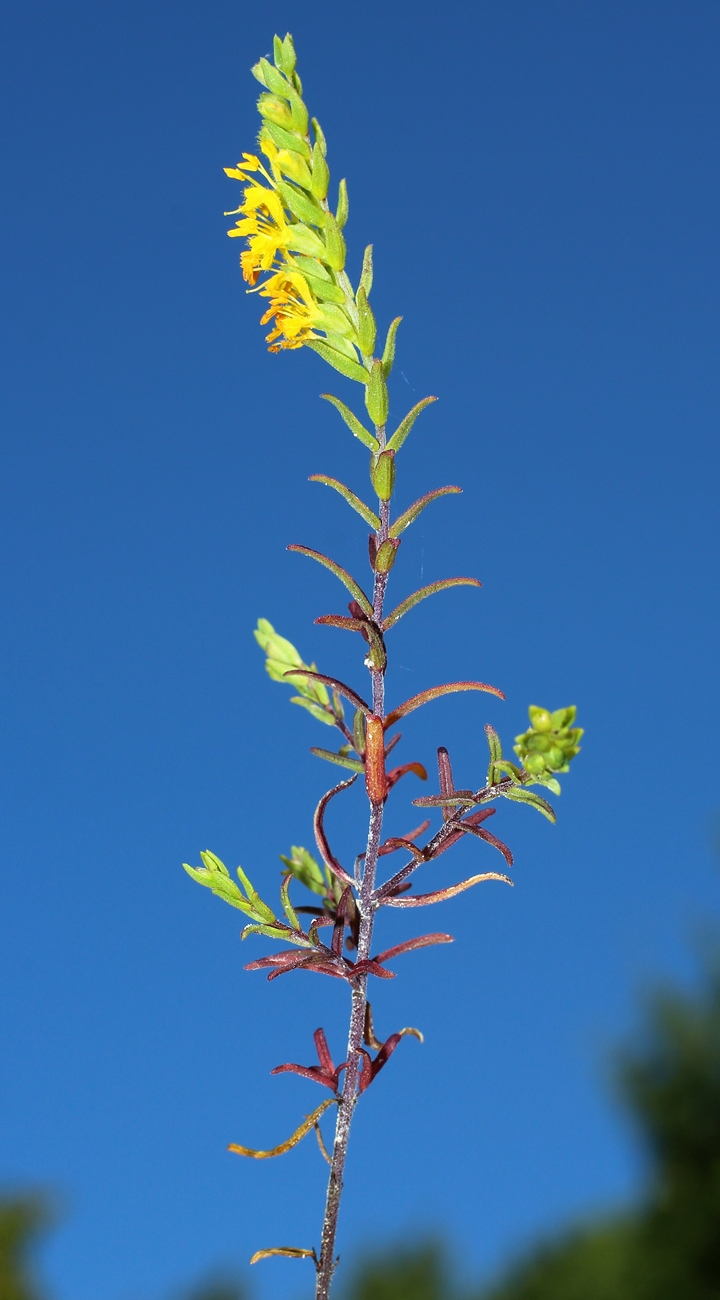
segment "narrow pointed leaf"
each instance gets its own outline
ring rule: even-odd
[[[402,908],[425,906],[447,900],[463,892],[478,883],[490,880],[497,880],[513,885],[513,882],[507,875],[491,872],[473,876],[453,886],[421,895],[383,898],[383,905]]]
[[[357,362],[343,355],[319,338],[307,338],[304,345],[311,348],[318,353],[320,357],[345,376],[363,384],[367,384],[369,380],[368,372]]]
[[[446,695],[462,691],[480,691],[493,694],[504,701],[505,696],[499,689],[485,683],[468,681],[462,681],[439,686],[422,692],[405,702],[385,717],[384,724],[387,728],[416,709],[431,701]]]
[[[310,752],[314,755],[327,761],[355,772],[359,774],[364,772],[364,764],[358,760],[327,750],[315,747],[311,747]]]
[[[237,874],[246,893],[253,909],[260,917],[264,921],[271,922],[275,920],[274,912],[268,905],[264,903],[241,867],[237,866]]]
[[[394,522],[389,531],[389,536],[396,539],[420,514],[428,504],[441,497],[450,494],[462,494],[462,489],[457,486],[447,486],[428,493],[419,499]]]
[[[447,795],[442,794],[422,797],[413,801],[414,806],[447,809],[459,807],[470,807],[474,805],[475,799],[473,792],[468,790],[457,790]]]
[[[251,1265],[273,1256],[281,1256],[291,1258],[311,1258],[316,1261],[316,1254],[314,1249],[307,1249],[287,1247],[277,1247],[260,1250],[254,1253],[250,1260]],[[230,1147],[231,1150],[238,1149]]]
[[[340,628],[346,630],[362,632],[363,628],[367,626],[367,621],[364,619],[357,619],[342,615],[327,615],[320,616],[314,620],[315,624]]]
[[[307,1133],[312,1129],[319,1118],[329,1107],[336,1104],[335,1099],[331,1098],[326,1100],[309,1116],[303,1122],[296,1130],[287,1141],[270,1150],[258,1150],[246,1148],[238,1144],[230,1144],[227,1149],[232,1152],[256,1159],[263,1159],[270,1158],[284,1154],[298,1144]]]
[[[303,546],[296,544],[292,544],[287,547],[289,551],[305,555],[314,559],[333,573],[343,584],[360,606],[363,611],[369,618],[373,618],[374,614],[373,607],[370,601],[358,584],[342,567],[325,555]]]
[[[380,519],[372,509],[366,505],[346,486],[334,478],[320,474],[309,475],[309,481],[321,483],[335,489],[365,521],[371,527],[377,531],[380,527]]]
[[[417,403],[405,417],[387,444],[387,450],[398,451],[404,442],[411,430],[417,418],[424,408],[438,399],[434,396],[430,396]]]
[[[289,885],[294,876],[288,875],[283,880],[280,891],[281,903],[289,924],[294,931],[301,931],[301,927],[299,923],[298,918],[290,901],[289,894]]]
[[[384,620],[382,624],[382,630],[386,631],[393,626],[411,609],[426,598],[444,590],[461,585],[468,586],[481,587],[482,583],[472,578],[459,577],[457,578],[441,580],[430,584],[414,593],[394,609]]]
[[[353,434],[358,439],[373,452],[379,451],[380,445],[376,437],[370,432],[365,427],[354,414],[341,400],[330,394],[325,393],[320,396],[334,405]]]

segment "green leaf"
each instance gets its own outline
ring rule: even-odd
[[[430,396],[419,402],[405,417],[387,444],[387,449],[395,451],[400,449],[410,432],[417,418],[423,409],[431,403],[437,400],[435,396]]]
[[[479,587],[483,585],[476,579],[462,577],[443,580],[433,583],[415,592],[393,610],[383,621],[382,630],[386,631],[393,626],[411,609],[423,600],[436,593],[456,586],[465,585]]]
[[[445,495],[463,493],[460,487],[451,485],[429,492],[415,502],[394,522],[389,531],[389,536],[393,538],[398,537],[402,531],[415,521],[424,508],[433,501]]]
[[[303,660],[296,648],[289,641],[277,634],[271,623],[265,619],[258,619],[257,630],[254,630],[254,637],[269,659],[275,660],[291,667],[298,667],[303,666]]]
[[[299,697],[291,697],[290,702],[305,708],[313,717],[327,725],[335,726],[335,719],[330,713],[323,709],[321,705],[315,703],[310,700],[297,696]],[[285,679],[292,685],[296,685],[295,679]]]
[[[358,773],[363,773],[365,769],[363,763],[358,760],[324,749],[315,747],[311,747],[310,752],[314,755],[327,761]]]
[[[309,347],[313,350],[334,368],[347,377],[363,384],[367,384],[369,380],[368,372],[357,362],[341,354],[321,339],[312,337],[305,340],[304,346]]]
[[[290,856],[280,855],[280,859],[298,881],[313,892],[325,897],[326,891],[325,879],[321,869],[315,859],[304,847],[292,845]]]
[[[499,760],[494,763],[495,772],[511,779],[514,784],[520,785],[524,784],[520,768],[513,763],[507,760]]]
[[[354,435],[367,447],[374,452],[379,452],[380,444],[374,435],[368,431],[349,408],[339,399],[330,394],[324,393],[319,396],[331,403],[338,411],[346,424]]]
[[[366,358],[372,358],[376,339],[376,324],[374,315],[368,301],[367,295],[362,285],[357,290],[356,301],[358,312],[358,338],[361,351]]]
[[[288,149],[299,154],[309,162],[311,155],[311,150],[306,140],[265,118],[263,125],[264,129],[279,149]],[[289,88],[285,84],[285,90],[279,93],[289,94]]]
[[[343,177],[339,183],[338,190],[338,202],[335,217],[338,228],[342,230],[346,223],[349,215],[349,201],[346,181]]]
[[[241,932],[241,940],[243,940],[252,934],[258,934],[269,937],[285,940],[289,942],[294,942],[291,934],[284,925],[273,926],[259,923],[246,925]]]
[[[535,808],[553,823],[556,823],[556,815],[551,805],[540,796],[524,787],[513,786],[502,792],[504,797],[514,801],[528,804]]]
[[[290,882],[293,877],[291,874],[284,878],[281,887],[280,894],[283,910],[292,929],[296,931],[301,931],[301,927],[299,923],[298,918],[290,901],[289,894],[289,888]]]
[[[392,370],[395,356],[396,340],[397,331],[403,317],[397,317],[391,323],[388,330],[382,357],[382,366],[385,377],[388,378]]]
[[[316,142],[319,144],[324,156],[326,155],[327,151],[326,139],[318,121],[315,117],[311,119]]]
[[[287,208],[302,222],[306,222],[319,226],[323,225],[324,215],[322,209],[306,194],[299,191],[286,181],[280,181],[277,186]]]
[[[286,548],[290,551],[305,555],[312,558],[332,572],[343,584],[360,606],[365,614],[372,619],[374,615],[372,604],[360,586],[342,567],[328,557],[307,547],[295,544],[291,544]]]
[[[265,58],[261,58],[260,65],[263,73],[264,83],[273,93],[287,97],[290,89],[288,82],[278,69],[274,67]]]
[[[309,477],[309,481],[322,483],[332,488],[339,493],[358,514],[375,530],[380,530],[380,519],[371,508],[366,505],[348,488],[337,480],[328,476],[320,474],[314,474]]]
[[[362,270],[359,285],[364,291],[367,297],[369,298],[373,282],[373,245],[368,245],[364,251]]]
[[[252,910],[239,889],[227,875],[223,876],[205,868],[195,868],[183,862],[183,867],[186,871],[195,881],[211,889],[212,893],[243,912],[247,915],[253,915]]]
[[[274,912],[260,897],[241,867],[239,865],[236,870],[239,878],[253,910],[263,921],[270,922],[275,920]]]

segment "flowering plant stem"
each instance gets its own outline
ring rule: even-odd
[[[512,851],[483,825],[496,810],[487,805],[501,798],[531,806],[554,822],[554,809],[530,786],[540,784],[560,794],[556,773],[567,771],[582,732],[573,726],[575,709],[530,708],[531,729],[515,739],[519,765],[506,759],[496,729],[485,725],[490,763],[479,789],[456,789],[447,749],[437,749],[439,793],[412,800],[415,806],[441,814],[441,826],[423,846],[418,841],[431,823],[383,841],[383,808],[391,790],[406,774],[427,781],[427,770],[417,761],[387,769],[387,759],[400,737],[386,734],[398,721],[431,701],[459,691],[486,692],[504,700],[503,692],[479,680],[464,680],[431,687],[385,712],[386,635],[420,602],[452,587],[480,587],[476,578],[456,577],[433,581],[384,614],[386,590],[404,532],[430,503],[462,491],[454,484],[429,491],[390,521],[397,457],[421,412],[436,399],[422,398],[387,437],[390,378],[400,317],[390,323],[381,357],[375,354],[377,326],[369,301],[373,280],[372,247],[366,248],[356,291],[346,271],[347,186],[341,180],[335,215],[327,199],[330,175],[324,133],[305,105],[291,36],[274,41],[274,65],[262,58],[252,71],[264,89],[257,103],[263,121],[258,142],[267,164],[248,152],[228,174],[244,186],[239,219],[229,234],[248,238],[240,260],[246,283],[270,304],[260,322],[273,325],[267,337],[270,352],[310,348],[338,373],[360,386],[373,433],[339,397],[325,393],[357,441],[371,452],[369,475],[377,512],[350,487],[326,474],[312,474],[312,480],[334,489],[369,527],[368,550],[373,579],[372,596],[338,562],[302,544],[288,548],[316,561],[335,576],[350,595],[349,614],[323,614],[315,622],[361,635],[371,684],[369,705],[349,685],[318,671],[264,618],[254,634],[265,654],[267,674],[298,691],[291,699],[317,721],[339,731],[344,741],[337,751],[313,747],[311,754],[353,774],[321,797],[313,827],[323,866],[301,845],[284,854],[279,915],[260,896],[240,866],[237,885],[222,861],[210,851],[201,852],[202,867],[185,866],[190,876],[251,919],[241,934],[280,940],[289,946],[250,962],[245,969],[267,971],[269,980],[294,971],[314,972],[345,982],[352,993],[346,1060],[336,1067],[322,1027],[314,1032],[318,1065],[281,1064],[272,1073],[294,1073],[331,1091],[332,1096],[311,1112],[287,1140],[268,1150],[231,1144],[229,1151],[254,1159],[276,1158],[291,1149],[314,1129],[330,1168],[320,1248],[282,1245],[256,1251],[252,1263],[275,1256],[312,1260],[316,1268],[316,1300],[328,1300],[336,1263],[336,1237],[350,1133],[356,1105],[407,1033],[423,1041],[419,1030],[407,1028],[376,1040],[368,995],[368,977],[393,978],[385,963],[415,949],[453,941],[450,935],[437,931],[407,940],[381,953],[372,954],[374,920],[379,907],[418,908],[446,901],[484,881],[512,882],[506,874],[490,870],[422,894],[410,894],[413,873],[468,836],[494,848],[512,868]],[[366,848],[351,875],[332,852],[323,824],[329,801],[363,774],[370,808]],[[380,884],[376,880],[379,857],[401,851],[410,859]],[[338,1108],[331,1156],[325,1148],[318,1121],[332,1105]],[[296,907],[290,897],[290,884],[310,890],[310,903]],[[343,701],[355,709],[351,725]]]

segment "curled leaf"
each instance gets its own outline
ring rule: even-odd
[[[256,1159],[263,1159],[272,1158],[284,1154],[298,1144],[313,1127],[322,1114],[331,1106],[337,1104],[334,1097],[326,1100],[309,1116],[305,1120],[285,1142],[270,1150],[258,1150],[247,1148],[238,1144],[230,1144],[227,1149],[232,1152]]]

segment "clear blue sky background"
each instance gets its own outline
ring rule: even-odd
[[[328,388],[355,402],[359,391],[306,352],[269,357],[222,218],[239,191],[222,173],[256,138],[255,85],[247,70],[280,30],[294,31],[308,100],[327,132],[334,181],[349,177],[349,270],[356,279],[364,243],[375,242],[377,317],[405,316],[391,394],[395,419],[427,392],[439,395],[402,454],[398,503],[442,483],[461,482],[465,496],[437,504],[408,535],[391,586],[397,596],[448,573],[477,573],[485,587],[428,601],[393,634],[389,695],[395,702],[437,681],[475,675],[502,686],[508,701],[458,696],[408,720],[400,754],[431,764],[437,744],[449,745],[460,784],[477,784],[486,760],[482,724],[491,720],[510,743],[530,704],[578,703],[587,743],[563,789],[556,829],[528,810],[504,805],[493,826],[516,850],[516,890],[487,886],[434,912],[429,928],[449,928],[457,944],[407,957],[375,997],[379,1030],[419,1024],[427,1042],[406,1041],[361,1108],[351,1149],[341,1246],[345,1259],[370,1243],[435,1229],[452,1240],[468,1276],[490,1271],[535,1234],[633,1195],[642,1163],[604,1084],[608,1048],[638,1023],[637,993],[658,977],[693,979],[689,935],[719,908],[710,836],[717,795],[718,195],[720,9],[698,1],[290,3],[30,2],[4,7],[0,88],[3,104],[2,584],[3,770],[1,1175],[7,1185],[46,1183],[62,1193],[68,1220],[44,1254],[46,1273],[58,1300],[151,1300],[265,1245],[316,1241],[326,1172],[312,1141],[281,1161],[255,1165],[225,1153],[228,1141],[272,1145],[320,1098],[311,1083],[268,1073],[281,1060],[312,1060],[311,1033],[321,1023],[341,1055],[348,997],[334,982],[297,976],[271,984],[243,972],[238,915],[193,885],[179,867],[209,846],[273,893],[282,850],[312,840],[311,813],[332,772],[306,753],[328,736],[266,679],[250,630],[263,614],[321,665],[363,686],[364,673],[352,638],[313,626],[312,617],[344,605],[331,577],[283,548],[292,540],[325,549],[367,578],[363,525],[307,475],[322,470],[365,490],[366,456],[317,393]],[[307,1294],[306,1265],[268,1262],[253,1272],[258,1298]],[[346,857],[362,847],[363,800],[351,794],[330,823]],[[437,865],[443,882],[497,863],[489,848],[468,843]],[[382,938],[421,932],[429,915],[383,917]],[[398,834],[415,823],[408,777],[389,822]]]

